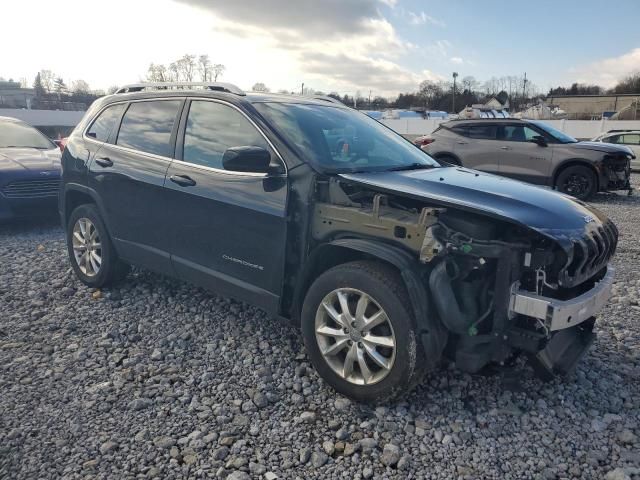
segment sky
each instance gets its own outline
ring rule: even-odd
[[[524,74],[542,90],[575,82],[594,83],[608,88],[625,75],[640,70],[640,0],[537,0],[533,2],[506,0],[88,0],[23,0],[2,5],[5,21],[0,31],[0,77],[33,80],[37,71],[46,68],[64,78],[67,84],[82,78],[97,90],[143,80],[150,62],[167,64],[185,54],[208,54],[213,62],[227,66],[221,79],[247,89],[259,81],[273,90],[299,91],[302,83],[317,90],[390,96],[415,90],[422,80],[449,80],[454,70],[462,77],[471,75],[480,81],[493,77]]]

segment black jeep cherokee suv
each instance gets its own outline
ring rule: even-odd
[[[58,206],[66,229],[70,261],[77,276],[88,286],[100,287],[125,276],[130,263],[176,277],[256,305],[267,312],[299,322],[309,356],[320,375],[336,390],[361,401],[381,401],[404,393],[445,356],[466,371],[475,372],[491,362],[502,362],[519,353],[527,354],[539,372],[547,377],[568,372],[592,341],[595,316],[608,299],[614,272],[608,264],[616,248],[618,229],[600,212],[567,196],[519,182],[460,167],[444,167],[397,134],[355,110],[327,101],[276,95],[246,95],[231,84],[209,84],[145,84],[128,86],[94,104],[69,139],[63,155],[63,179]]]

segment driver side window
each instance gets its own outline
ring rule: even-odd
[[[267,142],[257,129],[238,111],[226,105],[214,102],[201,100],[191,101],[184,137],[184,143],[182,160],[194,164],[223,170],[222,160],[224,153],[228,148],[242,146],[256,146],[264,148],[271,152],[271,149]]]
[[[540,133],[526,126],[522,125],[507,125],[498,127],[498,140],[508,141],[527,142],[531,141],[534,137],[542,135]]]

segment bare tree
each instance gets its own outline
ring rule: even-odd
[[[107,90],[107,94],[113,94],[120,88],[116,85],[112,85],[114,86],[110,86]]]
[[[215,64],[213,67],[213,74],[214,76],[212,80],[217,81],[219,76],[223,74],[226,69],[226,67],[222,64]]]
[[[476,80],[474,76],[464,76],[461,81],[463,92],[466,91],[471,93],[476,91],[477,90],[479,86],[479,82]]]
[[[252,91],[257,92],[263,92],[265,93],[270,91],[270,90],[264,83],[260,82],[256,83],[255,83],[252,88]]]
[[[198,57],[198,69],[200,73],[202,82],[206,82],[211,80],[213,76],[213,69],[214,67],[210,60],[209,55],[205,54]]]
[[[51,70],[42,70],[38,73],[40,73],[40,77],[43,88],[45,89],[47,93],[51,93],[54,88],[54,84],[55,76]]]
[[[195,57],[197,56],[193,55],[186,54],[176,62],[177,67],[180,73],[180,77],[185,81],[190,82],[194,81],[193,80],[196,66]]]
[[[168,81],[167,74],[167,68],[162,64],[157,64],[151,63],[148,69],[147,80],[151,82],[164,82]]]
[[[72,81],[71,86],[71,92],[77,94],[87,94],[91,91],[90,90],[89,84],[85,81],[80,79],[81,80]]]
[[[174,82],[179,82],[180,80],[180,71],[178,67],[177,62],[173,62],[169,65],[168,70],[168,80]]]

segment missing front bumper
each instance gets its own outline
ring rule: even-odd
[[[604,307],[610,296],[615,274],[614,268],[608,265],[605,277],[595,284],[593,288],[578,297],[568,300],[559,300],[539,295],[522,290],[516,290],[511,294],[510,303],[510,312],[512,316],[519,314],[538,319],[542,321],[549,331],[561,330],[573,327],[596,315]]]
[[[549,381],[559,375],[566,375],[572,372],[579,361],[589,348],[596,336],[593,332],[593,327],[595,322],[595,318],[591,318],[579,325],[556,332],[547,343],[545,348],[534,354],[529,355],[530,361],[536,373],[542,380]]]

